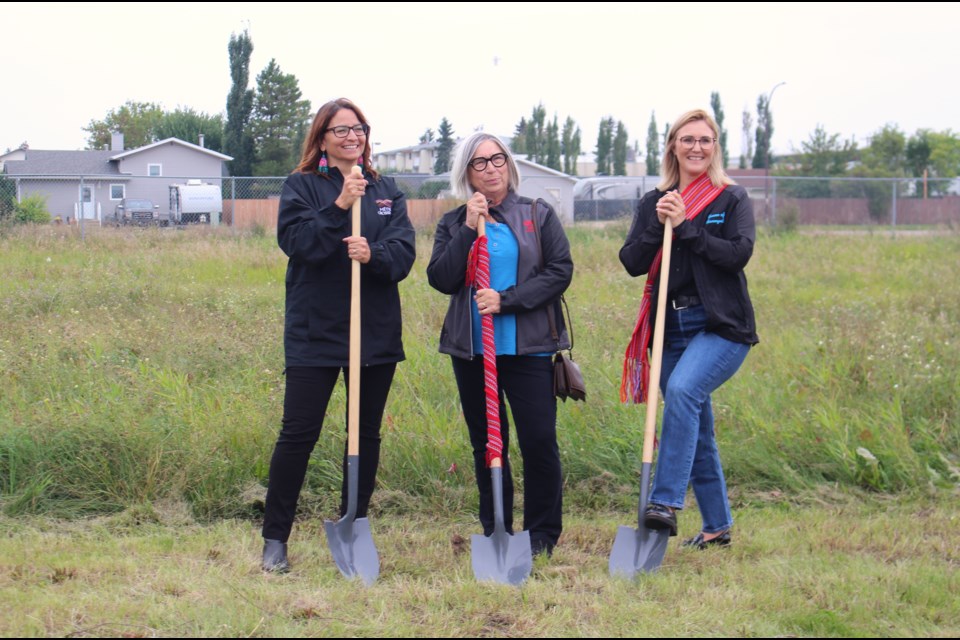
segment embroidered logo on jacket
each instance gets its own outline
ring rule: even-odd
[[[709,214],[705,224],[722,224],[725,219],[725,212],[719,212],[721,213]]]
[[[535,233],[534,222],[533,220],[523,220],[524,227],[524,231],[530,233]]]
[[[378,199],[375,201],[378,208],[378,215],[385,216],[392,215],[392,199]]]

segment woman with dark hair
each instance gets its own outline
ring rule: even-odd
[[[391,178],[380,176],[370,164],[369,124],[359,108],[344,98],[325,103],[317,112],[303,147],[301,162],[284,183],[279,207],[278,244],[289,258],[286,276],[286,304],[284,339],[286,383],[282,428],[272,456],[262,533],[265,540],[262,565],[266,571],[288,571],[287,545],[310,455],[320,435],[329,400],[341,372],[348,379],[351,272],[352,260],[361,263],[361,387],[363,392],[359,418],[359,480],[357,518],[365,517],[376,479],[379,458],[381,421],[397,363],[405,358],[401,338],[401,313],[398,283],[408,275],[415,258],[415,233],[407,216],[405,199]],[[351,236],[351,207],[358,198],[362,201],[361,236]],[[340,515],[346,510],[346,449]],[[363,175],[353,175],[352,167],[360,165]]]
[[[731,181],[724,171],[717,123],[702,109],[683,114],[670,129],[662,164],[662,178],[656,189],[643,196],[619,257],[630,276],[648,275],[638,320],[626,356],[621,396],[623,401],[645,402],[648,385],[659,384],[664,396],[661,439],[653,485],[645,515],[645,526],[677,535],[677,511],[683,508],[688,485],[692,486],[702,518],[702,531],[683,545],[698,548],[730,545],[733,521],[715,435],[710,394],[735,374],[758,337],[744,269],[752,254],[756,236],[752,206],[745,190]],[[661,248],[666,224],[671,224],[673,235],[668,287],[661,380],[650,382],[647,356],[658,297]]]
[[[551,553],[562,531],[562,473],[556,433],[556,399],[553,392],[553,353],[570,345],[557,302],[572,280],[573,268],[569,245],[560,221],[549,205],[518,195],[519,173],[510,151],[494,136],[478,131],[461,142],[455,153],[450,184],[467,203],[445,214],[439,222],[427,274],[430,285],[451,298],[440,336],[440,351],[450,355],[473,451],[480,502],[480,520],[487,537],[495,530],[492,481],[486,466],[487,427],[483,355],[480,316],[493,315],[503,443],[503,499],[505,528],[512,533],[513,486],[508,453],[509,427],[504,400],[509,400],[524,464],[524,528],[529,531],[532,554]],[[478,218],[485,218],[490,256],[491,287],[474,290],[465,283],[468,255],[478,235]],[[550,313],[559,332],[551,331]]]

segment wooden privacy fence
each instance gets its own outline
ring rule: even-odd
[[[231,220],[236,228],[253,228],[258,226],[267,229],[276,228],[278,215],[279,199],[264,199],[224,200],[224,223],[229,224]],[[434,228],[440,217],[446,212],[458,206],[462,201],[450,199],[432,200],[407,200],[408,215],[413,225],[417,229]]]

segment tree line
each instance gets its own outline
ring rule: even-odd
[[[206,148],[232,156],[231,174],[241,176],[284,176],[296,166],[312,115],[311,102],[303,97],[296,76],[284,73],[274,58],[257,76],[255,89],[248,88],[253,44],[248,32],[231,35],[228,46],[231,86],[226,105],[226,117],[199,112],[184,106],[168,112],[155,103],[130,101],[83,128],[88,134],[88,149],[109,149],[112,131],[122,131],[128,149],[173,137],[197,144],[202,133]],[[755,115],[745,108],[742,115],[742,151],[738,167],[772,169],[774,174],[825,177],[954,177],[960,174],[960,139],[954,132],[922,129],[909,136],[890,123],[870,137],[866,146],[860,148],[854,139],[842,140],[838,134],[829,134],[820,124],[798,151],[774,158],[769,144],[774,130],[768,95],[759,95]],[[530,160],[569,175],[578,175],[577,162],[583,151],[582,131],[571,115],[562,121],[556,111],[550,119],[542,101],[517,123],[509,143],[512,151]],[[637,139],[630,143],[626,125],[609,114],[600,120],[594,154],[597,175],[627,175],[628,165],[644,159],[646,175],[658,175],[669,124],[661,132],[652,111],[643,149]],[[428,128],[420,138],[420,144],[437,143],[433,173],[449,172],[456,140],[452,123],[444,116],[435,132]],[[719,140],[725,166],[730,166],[725,115],[718,91],[710,93],[710,106],[720,131]],[[800,196],[813,197],[825,187],[813,184],[793,187]]]
[[[168,113],[155,103],[129,101],[115,110],[111,110],[103,120],[93,120],[83,130],[88,132],[88,149],[110,149],[112,131],[123,132],[125,147],[134,148],[172,137],[196,144],[203,133],[205,147],[232,156],[231,174],[241,176],[276,176],[288,174],[299,161],[302,147],[312,116],[311,102],[303,98],[298,79],[292,74],[284,73],[274,58],[257,76],[255,89],[249,89],[249,67],[253,44],[248,32],[231,35],[228,50],[232,86],[227,98],[226,119],[220,114],[212,115],[180,107]]]

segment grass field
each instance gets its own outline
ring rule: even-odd
[[[87,229],[84,239],[73,228],[0,228],[0,594],[9,611],[0,620],[0,635],[485,635],[588,636],[654,635],[951,636],[960,631],[958,492],[960,481],[960,288],[960,235],[815,235],[761,233],[748,273],[761,339],[738,374],[714,396],[718,434],[737,522],[734,549],[696,554],[670,548],[662,573],[631,584],[609,580],[605,563],[617,524],[635,524],[642,410],[617,402],[621,357],[635,319],[643,279],[629,279],[616,260],[626,224],[569,228],[577,270],[568,297],[576,333],[575,356],[586,374],[588,402],[560,404],[558,422],[565,477],[566,528],[557,553],[520,592],[473,583],[463,539],[476,532],[471,458],[448,359],[435,350],[447,299],[428,287],[424,272],[433,239],[422,233],[414,272],[402,285],[407,361],[400,365],[388,409],[380,483],[371,516],[384,563],[381,580],[370,591],[343,582],[328,556],[320,520],[335,515],[343,441],[343,393],[337,394],[310,468],[291,548],[295,574],[281,578],[260,576],[258,523],[269,457],[279,424],[283,386],[281,337],[285,259],[271,236],[199,228],[186,231]],[[681,516],[681,534],[694,534],[700,523],[694,507]]]

